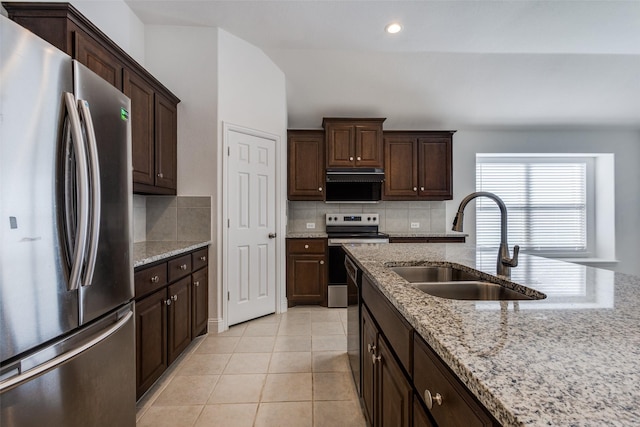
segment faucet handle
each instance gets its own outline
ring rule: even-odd
[[[501,261],[503,265],[510,267],[516,267],[518,264],[519,245],[514,245],[513,253],[513,257],[511,258],[502,259]]]

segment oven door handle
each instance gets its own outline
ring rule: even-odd
[[[349,257],[345,255],[344,264],[347,273],[349,277],[353,280],[354,284],[358,285],[357,284],[357,272],[358,270],[356,266],[353,262]]]

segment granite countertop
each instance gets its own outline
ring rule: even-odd
[[[640,277],[543,258],[521,254],[518,267],[512,269],[512,280],[500,279],[502,285],[524,291],[522,285],[529,287],[528,294],[544,293],[548,298],[534,301],[463,301],[438,298],[414,289],[402,278],[390,270],[388,266],[431,264],[444,266],[451,265],[495,276],[496,250],[480,250],[471,244],[440,244],[346,245],[346,250],[374,283],[494,416],[504,426],[579,426],[610,425],[623,426],[640,425]]]
[[[148,241],[144,242],[134,243],[134,268],[138,267],[178,255],[184,253],[192,251],[209,245],[212,241]]]
[[[448,231],[450,232],[434,232],[408,233],[393,232],[387,233],[391,238],[398,237],[413,237],[418,238],[441,237],[466,237],[468,233]],[[328,237],[326,232],[312,232],[288,232],[285,238],[326,238]]]

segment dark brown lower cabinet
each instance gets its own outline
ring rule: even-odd
[[[361,293],[363,301],[361,320],[361,361],[362,381],[361,388],[363,408],[368,425],[372,427],[385,427],[390,426],[439,427],[496,427],[500,425],[495,419],[439,357],[365,274],[362,280]]]
[[[388,426],[407,427],[411,426],[411,412],[413,393],[410,385],[384,339],[380,334],[366,307],[364,307],[362,318],[363,347],[362,358],[363,385],[362,390],[365,406],[366,416],[371,426],[376,427],[384,427]]]
[[[436,427],[431,421],[425,410],[420,402],[417,397],[414,396],[413,403],[413,427]]]
[[[136,365],[137,369],[136,388],[137,399],[160,377],[167,367],[167,313],[166,306],[167,300],[166,289],[162,289],[135,303],[136,346]]]
[[[144,267],[137,270],[134,276],[135,280],[136,298],[135,308],[136,314],[136,398],[140,398],[189,345],[194,337],[205,332],[208,320],[208,287],[207,248],[205,248]]]
[[[168,287],[168,292],[170,304],[167,306],[168,310],[168,340],[167,344],[168,362],[170,365],[176,359],[189,344],[192,338],[191,333],[191,277],[187,277]]]
[[[311,304],[327,306],[327,258],[326,251],[327,239],[286,239],[286,247],[287,259],[286,263],[287,277],[286,282],[288,306]]]
[[[206,267],[192,274],[192,302],[191,306],[192,320],[191,322],[192,328],[191,334],[193,339],[194,338],[202,333],[206,330],[208,319],[208,268]]]
[[[439,426],[449,426],[472,427],[494,426],[498,424],[440,359],[425,341],[420,336],[414,335],[414,383],[417,394],[429,408],[428,400],[431,395],[432,406],[429,411]]]

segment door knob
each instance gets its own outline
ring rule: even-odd
[[[277,234],[275,233],[269,233],[268,235],[269,239],[273,239],[277,237]]]

